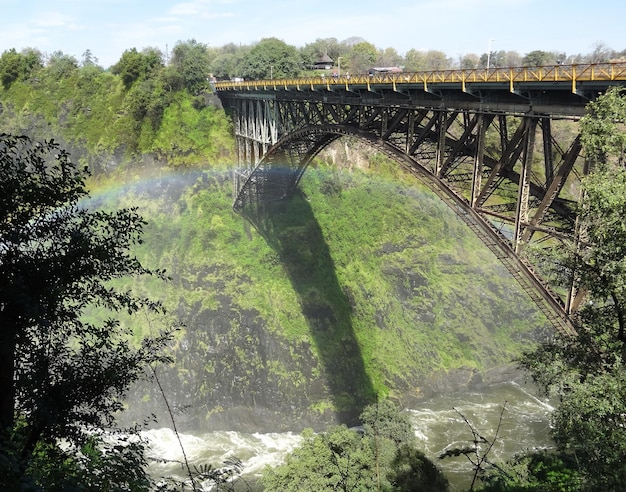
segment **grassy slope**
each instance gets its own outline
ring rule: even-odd
[[[121,205],[139,205],[149,222],[145,243],[140,252],[147,264],[167,269],[173,280],[166,286],[137,287],[162,298],[172,312],[187,325],[176,345],[177,368],[166,375],[178,402],[186,401],[196,408],[192,418],[228,428],[236,418],[264,422],[280,417],[280,425],[293,426],[293,411],[307,423],[332,420],[335,411],[348,413],[377,394],[405,400],[422,396],[432,373],[468,369],[467,375],[510,362],[546,323],[500,264],[438,198],[406,180],[395,181],[376,173],[342,170],[321,165],[306,172],[302,184],[303,193],[274,210],[272,224],[261,234],[231,209],[231,185],[226,172],[207,171],[182,186],[178,176],[162,180],[159,188],[125,195]]]

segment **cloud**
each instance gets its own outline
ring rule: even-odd
[[[196,0],[196,1],[177,3],[167,10],[168,15],[179,17],[189,17],[212,18],[233,17],[236,15],[232,12],[218,12],[217,6],[222,5],[231,5],[233,2],[215,2],[204,0]]]
[[[72,17],[59,12],[45,12],[38,14],[32,19],[32,23],[35,28],[45,29],[54,28],[76,31],[84,30],[87,26],[81,25]]]

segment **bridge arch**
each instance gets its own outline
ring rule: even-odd
[[[474,209],[468,201],[417,159],[374,134],[348,125],[325,124],[305,126],[285,135],[269,148],[267,152],[239,188],[234,203],[235,210],[242,211],[247,208],[261,206],[269,201],[287,199],[293,194],[306,170],[316,156],[326,147],[341,137],[352,137],[364,142],[391,158],[439,197],[475,234],[497,257],[555,327],[563,333],[573,334],[574,329],[565,311],[565,305],[556,293],[535,272],[532,266],[513,250],[501,231]]]

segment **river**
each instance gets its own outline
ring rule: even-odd
[[[499,434],[490,455],[491,459],[505,460],[522,450],[552,446],[549,437],[549,415],[552,408],[548,402],[536,396],[531,387],[511,382],[490,385],[477,392],[460,392],[453,395],[435,397],[425,401],[417,408],[407,409],[410,413],[420,447],[444,472],[450,481],[453,491],[467,490],[471,481],[473,467],[466,457],[438,459],[438,455],[448,447],[471,445],[472,433],[464,418],[468,420],[476,430],[487,439],[493,438],[502,416]],[[242,433],[234,431],[221,431],[180,435],[188,461],[193,467],[208,463],[218,467],[229,457],[235,455],[244,462],[244,479],[249,483],[255,483],[261,475],[264,467],[279,465],[288,453],[298,446],[300,439],[299,433]],[[152,455],[167,461],[153,465],[151,472],[158,476],[173,476],[184,478],[180,464],[183,458],[180,446],[174,432],[169,429],[163,428],[148,431],[146,435],[153,444]]]

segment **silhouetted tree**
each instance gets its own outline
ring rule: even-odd
[[[113,212],[90,210],[81,204],[88,196],[84,181],[85,171],[77,168],[54,142],[33,143],[27,138],[0,134],[0,484],[4,490],[79,490],[93,490],[146,489],[150,481],[144,471],[143,444],[130,438],[133,432],[114,434],[115,413],[122,409],[122,397],[130,384],[142,376],[146,364],[159,360],[164,338],[146,339],[139,347],[130,344],[131,334],[112,315],[120,310],[131,314],[144,309],[158,313],[160,305],[114,287],[112,281],[123,277],[145,275],[163,276],[163,272],[146,269],[130,252],[132,245],[140,242],[144,222],[135,209],[124,209]],[[104,311],[104,321],[94,322],[85,317],[86,310],[94,307]]]

